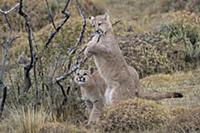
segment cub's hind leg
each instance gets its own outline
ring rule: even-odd
[[[86,107],[89,114],[91,113],[93,107],[93,103],[89,100],[85,100]]]
[[[104,106],[103,102],[98,100],[94,102],[93,103],[93,107],[89,116],[89,120],[87,124],[88,125],[89,125],[94,122],[96,122],[99,118],[101,114],[102,110]]]

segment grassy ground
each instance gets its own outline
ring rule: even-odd
[[[200,79],[199,74],[200,76],[200,69],[196,69],[198,70],[195,70],[187,72],[177,72],[171,75],[167,74],[158,74],[147,77],[141,80],[142,87],[149,90],[162,91],[168,92],[172,92],[174,91],[183,93],[184,97],[185,98],[177,99],[169,99],[160,101],[161,104],[172,106],[179,106],[186,107],[190,108],[199,106],[200,104],[200,89],[199,91],[200,86],[199,79]]]

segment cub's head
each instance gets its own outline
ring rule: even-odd
[[[110,30],[112,31],[112,25],[109,18],[109,16],[107,13],[103,15],[99,15],[94,17],[95,16],[89,17],[91,26],[97,31],[100,30],[104,32],[104,33]]]
[[[76,84],[80,86],[87,87],[92,86],[94,83],[92,76],[93,72],[94,72],[94,68],[90,68],[89,70],[82,70],[84,69],[77,70],[74,76],[74,80]]]

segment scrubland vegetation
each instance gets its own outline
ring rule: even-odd
[[[112,21],[115,35],[119,42],[119,45],[128,64],[136,68],[140,76],[141,88],[152,91],[171,92],[179,92],[183,93],[184,97],[180,99],[169,99],[157,101],[152,101],[141,99],[132,99],[119,103],[116,105],[105,108],[99,123],[87,128],[86,126],[88,114],[85,110],[84,102],[81,99],[79,87],[76,86],[73,81],[73,74],[69,73],[78,65],[85,68],[94,63],[90,59],[83,63],[84,57],[82,50],[90,37],[91,29],[87,21],[84,37],[79,43],[80,34],[84,27],[83,19],[80,14],[75,0],[72,0],[66,11],[70,13],[70,17],[67,21],[50,42],[47,49],[45,46],[50,35],[59,25],[66,16],[61,13],[65,5],[66,0],[47,0],[48,6],[45,0],[23,0],[23,10],[29,15],[32,32],[32,40],[33,54],[35,58],[33,65],[29,73],[31,85],[26,92],[25,90],[27,74],[25,75],[31,57],[27,31],[24,18],[17,13],[18,8],[7,14],[8,24],[4,14],[0,13],[0,45],[1,49],[0,54],[0,102],[3,103],[6,89],[7,93],[4,106],[1,106],[0,132],[5,133],[82,133],[115,132],[168,133],[196,133],[200,132],[200,66],[200,4],[199,0],[100,0],[80,0],[81,9],[86,17],[101,14],[105,12],[109,13]],[[19,2],[19,0],[0,0],[0,9],[4,11],[8,10]],[[8,40],[14,38],[12,45],[7,47]],[[54,28],[51,17],[56,25]],[[65,80],[59,80],[63,75]]]

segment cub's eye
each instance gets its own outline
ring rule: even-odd
[[[78,76],[81,74],[77,73]]]
[[[88,74],[86,73],[82,74],[85,76]]]

